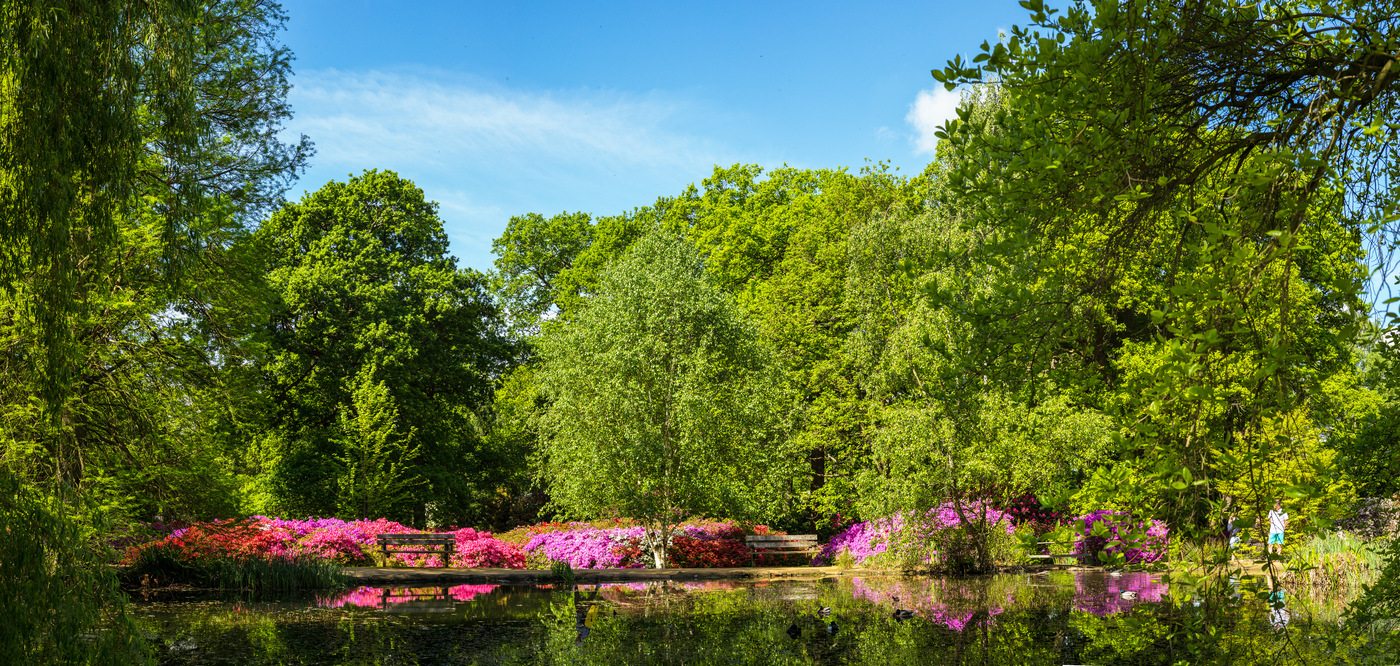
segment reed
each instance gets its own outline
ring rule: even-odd
[[[1349,533],[1337,532],[1313,537],[1291,549],[1290,570],[1285,576],[1285,580],[1320,591],[1333,591],[1346,589],[1357,590],[1361,585],[1373,582],[1384,565],[1380,552],[1384,548]]]
[[[337,589],[346,587],[348,579],[336,563],[316,557],[284,557],[224,556],[210,558],[190,559],[174,547],[155,546],[142,550],[125,571],[124,578],[128,584],[153,585],[183,584],[194,587],[252,591],[261,594],[277,594],[307,590]]]

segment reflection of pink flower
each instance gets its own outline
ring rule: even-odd
[[[1118,577],[1089,574],[1082,574],[1075,577],[1076,594],[1074,604],[1075,609],[1101,616],[1129,610],[1138,602],[1159,602],[1169,593],[1169,584],[1153,579],[1149,573],[1134,572],[1125,573]],[[1125,592],[1133,592],[1134,599],[1125,599],[1121,596]]]
[[[390,604],[406,601],[411,599],[444,598],[441,588],[385,588],[364,586],[333,596],[318,599],[318,607],[339,608],[348,606],[377,609],[384,607],[385,591]],[[463,602],[472,600],[475,596],[491,593],[498,585],[459,585],[447,588],[445,597]]]
[[[914,611],[917,616],[959,632],[969,628],[992,622],[994,617],[1004,612],[1004,607],[1014,603],[1014,597],[1010,592],[996,605],[981,605],[973,588],[978,583],[978,579],[930,579],[868,580],[853,576],[853,596],[894,609],[893,596],[899,596],[899,608]],[[949,601],[934,602],[935,592],[937,597]]]

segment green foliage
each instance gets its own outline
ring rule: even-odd
[[[645,236],[624,258],[602,274],[598,294],[569,320],[549,329],[538,346],[542,361],[538,383],[547,390],[550,403],[541,420],[540,478],[548,484],[552,502],[569,515],[588,518],[615,513],[635,518],[647,527],[649,543],[658,567],[665,566],[666,544],[675,526],[687,515],[714,515],[758,522],[779,510],[777,484],[785,478],[792,459],[777,436],[779,402],[771,356],[744,315],[707,277],[692,245],[659,229]]]
[[[111,554],[98,546],[105,524],[103,511],[67,488],[47,493],[0,469],[0,591],[0,612],[6,620],[0,623],[0,662],[11,664],[45,663],[116,664],[152,663],[147,648],[134,621],[126,609],[126,599],[109,564]]]
[[[0,238],[0,279],[12,296],[15,283],[25,282],[40,395],[53,420],[61,419],[61,404],[83,380],[82,328],[71,321],[103,312],[78,295],[125,249],[120,224],[136,210],[160,211],[152,221],[161,244],[155,273],[172,284],[201,263],[208,247],[200,230],[207,218],[258,214],[277,198],[311,152],[308,140],[289,147],[278,140],[282,122],[291,115],[285,101],[291,54],[274,39],[285,17],[277,5],[266,0],[211,0],[179,2],[158,1],[137,3],[71,2],[6,2],[0,5],[0,88]]]
[[[416,429],[410,426],[400,441],[397,432],[398,412],[384,383],[372,380],[375,368],[371,365],[362,370],[351,393],[351,408],[342,407],[338,416],[339,445],[343,453],[336,458],[341,465],[337,479],[338,490],[337,501],[338,512],[343,518],[371,520],[388,515],[396,505],[401,505],[420,483],[420,479],[409,474],[407,468],[419,451],[417,446],[410,448],[406,442],[411,440]]]
[[[274,39],[284,17],[276,5],[258,0],[214,2],[76,6],[50,10],[45,3],[4,3],[6,40],[25,40],[26,48],[2,48],[6,81],[27,81],[22,89],[4,86],[0,154],[0,193],[6,252],[19,251],[20,273],[5,275],[0,307],[0,442],[9,469],[39,482],[66,482],[139,516],[204,517],[236,513],[245,405],[258,406],[245,375],[258,351],[249,333],[266,311],[267,298],[246,229],[272,205],[304,162],[310,146],[280,143],[290,56]],[[64,126],[74,134],[43,129]]]
[[[917,192],[910,182],[877,165],[854,175],[841,170],[762,169],[750,164],[717,169],[698,186],[622,215],[594,217],[591,226],[583,214],[518,216],[496,244],[497,270],[492,279],[498,299],[507,311],[551,312],[567,320],[598,292],[600,275],[652,226],[688,235],[705,258],[706,272],[754,318],[764,342],[773,348],[783,369],[783,383],[793,400],[793,439],[805,468],[788,495],[788,521],[821,531],[828,528],[826,519],[855,513],[855,473],[864,465],[868,449],[868,400],[859,365],[848,350],[849,336],[858,329],[856,302],[847,298],[848,236],[897,206],[916,205]],[[517,333],[528,333],[539,326],[538,319],[513,325]],[[526,308],[510,305],[522,297],[536,304]]]
[[[574,571],[569,561],[559,560],[550,561],[549,569],[551,577],[565,585],[572,585],[575,577]]]
[[[1391,652],[1400,651],[1400,634],[1395,630],[1400,629],[1400,587],[1400,539],[1391,539],[1380,555],[1385,565],[1376,576],[1374,584],[1363,584],[1363,595],[1347,610],[1347,617],[1352,626],[1381,632]]]
[[[541,319],[559,303],[561,293],[557,284],[559,275],[573,266],[574,258],[589,246],[594,231],[586,213],[561,213],[547,219],[534,213],[511,218],[501,236],[492,242],[492,251],[499,257],[495,262],[496,271],[491,275],[491,288],[515,335],[529,335],[537,332]]]
[[[1322,433],[1336,422],[1338,443],[1354,435],[1357,421],[1336,398],[1355,362],[1351,342],[1358,335],[1367,241],[1375,249],[1395,227],[1400,87],[1392,73],[1399,36],[1395,2],[1295,3],[1103,2],[1074,3],[1064,13],[1030,1],[1031,26],[1013,28],[1004,42],[986,45],[970,64],[956,58],[933,75],[948,85],[985,84],[998,89],[999,107],[981,115],[968,103],[940,130],[940,153],[956,157],[942,201],[967,215],[965,226],[985,234],[974,255],[993,268],[991,289],[936,285],[928,297],[988,339],[962,365],[994,384],[1022,386],[1038,377],[1091,369],[1078,380],[1115,421],[1114,464],[1091,475],[1079,499],[1094,506],[1117,503],[1137,514],[1167,518],[1184,537],[1200,542],[1218,534],[1227,491],[1258,521],[1269,498],[1284,497],[1305,516],[1304,533],[1327,527],[1335,495],[1350,494],[1334,445],[1324,445]],[[1221,642],[1214,626],[1192,621],[1180,632],[1185,646],[1201,656]]]
[[[1388,497],[1400,491],[1400,346],[1393,338],[1386,338],[1374,327],[1369,327],[1359,344],[1362,370],[1360,380],[1368,391],[1357,391],[1358,399],[1352,399],[1353,418],[1358,424],[1348,436],[1337,440],[1343,466],[1356,483],[1358,494],[1368,497]]]
[[[343,183],[333,182],[276,212],[259,230],[257,239],[266,249],[268,279],[280,296],[266,328],[268,357],[263,370],[270,402],[265,424],[266,466],[277,499],[273,509],[299,515],[335,513],[346,461],[382,436],[377,466],[379,506],[396,493],[382,490],[418,475],[426,484],[395,504],[386,515],[425,523],[429,504],[435,505],[437,523],[466,523],[493,489],[497,474],[483,445],[484,424],[477,411],[490,405],[493,377],[510,357],[511,348],[499,337],[496,311],[486,298],[484,277],[469,269],[457,270],[435,207],[416,186],[390,172],[368,171]],[[347,409],[379,422],[372,435],[343,435],[338,423],[361,433]],[[355,390],[371,384],[387,387],[372,405],[355,403]],[[392,433],[382,428],[389,404],[398,414]]]
[[[226,556],[192,559],[176,547],[159,545],[141,549],[121,574],[129,585],[165,585],[180,584],[199,588],[248,591],[271,595],[310,590],[332,590],[346,588],[348,579],[337,562],[314,556],[290,557]]]

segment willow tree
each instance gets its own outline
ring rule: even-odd
[[[779,485],[789,477],[792,460],[781,436],[774,358],[742,311],[712,283],[694,246],[658,229],[647,234],[600,277],[599,290],[572,318],[548,327],[540,343],[540,384],[551,399],[543,418],[539,472],[556,507],[568,515],[587,518],[620,513],[644,524],[656,567],[666,566],[667,545],[678,524],[688,516],[704,515],[748,521],[766,520],[778,511]]]
[[[11,494],[0,506],[0,533],[38,535],[10,545],[30,561],[5,560],[5,582],[34,576],[31,589],[87,587],[84,593],[65,596],[7,586],[0,604],[8,618],[23,610],[33,622],[17,620],[12,628],[29,634],[18,662],[83,661],[80,650],[99,650],[91,604],[104,604],[109,615],[118,615],[122,598],[103,563],[107,553],[88,549],[105,541],[89,533],[62,539],[38,528],[90,530],[98,512],[116,504],[146,518],[178,502],[188,509],[226,503],[213,479],[225,472],[228,462],[210,451],[199,423],[222,370],[247,358],[235,343],[258,308],[257,280],[237,246],[245,231],[277,199],[303,163],[310,145],[281,143],[291,53],[274,40],[284,16],[272,0],[0,1],[0,343],[0,458],[23,494],[35,494],[32,502]],[[88,580],[67,573],[87,566]],[[129,664],[133,660],[115,652],[110,660]]]

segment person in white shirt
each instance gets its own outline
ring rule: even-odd
[[[1274,507],[1268,514],[1269,528],[1268,547],[1270,553],[1281,554],[1284,535],[1289,519],[1288,514],[1282,510],[1281,500],[1276,500]]]

